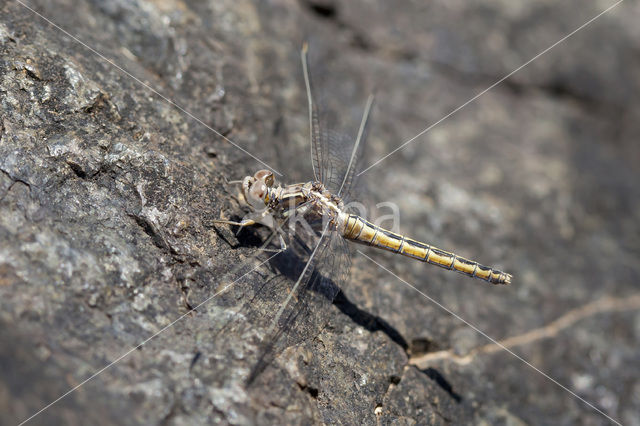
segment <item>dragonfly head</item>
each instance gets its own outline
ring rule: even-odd
[[[269,189],[274,185],[275,181],[273,173],[268,170],[260,170],[252,176],[247,176],[243,179],[242,186],[242,191],[245,198],[250,205],[257,209],[263,208],[266,204],[267,205],[270,199],[270,193]]]

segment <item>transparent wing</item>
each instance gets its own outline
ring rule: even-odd
[[[346,201],[352,196],[351,192],[356,181],[356,172],[360,163],[362,146],[355,147],[356,136],[351,136],[331,129],[333,128],[328,126],[319,131],[320,135],[320,143],[323,147],[322,149],[326,156],[322,169],[322,174],[325,178],[322,182],[329,191],[340,196]],[[330,122],[330,119],[325,119],[326,122]]]
[[[366,135],[366,125],[373,98],[369,97],[359,128],[348,119],[349,114],[345,112],[339,116],[335,113],[335,108],[331,108],[327,105],[334,102],[328,97],[321,98],[316,95],[312,84],[307,62],[307,50],[305,45],[302,51],[302,61],[308,100],[311,147],[311,159],[315,178],[324,184],[327,189],[337,195],[344,196],[349,194],[353,186]]]
[[[336,232],[332,232],[328,238],[324,253],[318,263],[317,269],[322,279],[309,288],[314,292],[325,295],[333,301],[343,285],[347,282],[351,265],[351,259],[349,246],[346,240]]]
[[[252,383],[273,360],[276,356],[286,349],[318,335],[326,323],[328,310],[348,274],[350,263],[348,247],[343,238],[334,231],[326,233],[322,239],[315,228],[299,229],[287,239],[288,250],[272,258],[269,263],[272,272],[262,271],[262,275],[253,273],[223,301],[217,302],[230,308],[229,320],[220,329],[220,334],[227,334],[227,338],[219,338],[219,342],[227,341],[229,346],[238,345],[233,336],[245,336],[242,340],[254,346],[257,359],[252,363],[247,383]],[[316,246],[315,254],[311,259],[311,254]]]
[[[374,97],[372,93],[368,98],[362,116],[355,141],[351,148],[351,155],[345,172],[343,181],[338,193],[344,200],[348,200],[351,198],[357,177],[356,171],[361,170],[361,165],[363,157],[363,149],[366,145],[365,141],[366,141],[369,116],[373,105]]]
[[[327,321],[327,312],[330,308],[334,299],[347,276],[350,264],[348,253],[344,252],[346,244],[340,235],[332,231],[321,239],[313,257],[309,258],[306,263],[295,261],[299,259],[298,255],[280,259],[287,259],[288,264],[280,266],[284,276],[293,268],[294,270],[303,269],[298,275],[294,275],[295,279],[288,279],[289,286],[293,283],[300,282],[293,295],[286,297],[281,308],[270,321],[277,321],[272,330],[267,332],[262,342],[259,358],[246,381],[251,384],[273,360],[275,356],[287,348],[301,343],[306,340],[312,339],[320,333]],[[307,252],[308,248],[297,247],[297,249]],[[290,286],[284,291],[295,291]]]
[[[324,182],[324,177],[322,173],[323,166],[327,155],[323,151],[323,146],[320,142],[318,109],[315,103],[315,98],[313,92],[308,66],[307,54],[308,48],[307,44],[305,43],[301,52],[301,56],[306,90],[307,94],[309,116],[310,128],[311,158],[314,177],[316,181]]]
[[[288,248],[286,252],[273,258],[270,263],[273,273],[261,279],[248,280],[246,297],[240,295],[243,299],[234,317],[235,323],[250,324],[246,333],[258,337],[257,348],[258,359],[251,371],[247,381],[252,383],[281,351],[304,340],[314,338],[325,325],[327,313],[342,284],[346,281],[350,266],[349,250],[346,241],[335,231],[326,232],[328,228],[323,228],[321,217],[305,217],[305,221],[296,224],[295,231],[288,233]],[[328,190],[344,198],[352,189],[372,98],[368,101],[360,126],[345,126],[353,122],[348,119],[349,114],[338,116],[329,112],[338,110],[323,106],[337,103],[335,98],[318,98],[314,96],[308,70],[305,46],[302,52],[303,69],[308,98],[312,163],[315,178],[324,184]],[[350,134],[337,129],[351,128]],[[309,215],[318,215],[312,208]]]

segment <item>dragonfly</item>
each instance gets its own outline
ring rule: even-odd
[[[295,321],[307,324],[297,328],[301,334],[308,329],[310,321],[305,321],[313,315],[312,298],[327,305],[331,303],[348,277],[350,266],[349,242],[359,243],[405,256],[495,284],[510,284],[511,275],[430,245],[387,230],[346,209],[345,205],[352,197],[358,162],[373,101],[373,94],[367,100],[355,139],[330,128],[329,121],[315,103],[308,65],[308,47],[305,42],[301,51],[301,58],[308,104],[311,160],[314,180],[306,182],[284,185],[276,182],[274,173],[269,170],[261,170],[234,183],[241,184],[241,195],[251,211],[241,221],[217,220],[213,222],[243,227],[263,225],[271,229],[272,233],[263,246],[269,244],[277,237],[280,242],[280,252],[289,251],[303,260],[301,269],[297,269],[284,298],[277,311],[269,313],[270,319],[266,333],[268,344],[272,349],[275,341],[292,330],[291,326]]]

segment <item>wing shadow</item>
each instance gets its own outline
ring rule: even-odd
[[[322,276],[315,267],[307,271],[305,290],[299,292],[290,302],[273,336],[267,336],[260,349],[258,360],[245,382],[247,386],[251,385],[282,350],[317,336],[327,323],[326,312],[332,304],[353,321],[370,332],[382,332],[406,351],[409,345],[400,332],[383,319],[360,308],[346,297],[339,287],[337,283]],[[298,239],[283,253],[276,256],[267,263],[276,276],[254,287],[255,292],[252,298],[244,303],[238,312],[242,312],[263,324],[268,314],[263,311],[255,316],[249,313],[257,308],[255,304],[260,303],[260,299],[267,301],[278,310],[278,301],[282,300],[303,272],[311,250],[302,240]],[[245,228],[236,237],[239,244],[231,248],[248,247],[260,247],[263,243],[263,233],[256,229]],[[226,329],[235,320],[230,320],[219,331]],[[235,234],[239,228],[233,225],[232,230]]]
[[[251,372],[246,382],[248,386],[255,380],[283,349],[314,337],[321,332],[327,322],[325,311],[330,303],[335,306],[355,323],[361,326],[370,332],[382,332],[406,351],[409,345],[400,332],[383,319],[359,308],[345,296],[336,283],[322,277],[317,270],[313,270],[306,291],[300,294],[284,323],[288,325],[279,328],[274,336],[264,343],[258,362]],[[294,253],[290,253],[286,256],[278,256],[269,263],[276,271],[294,282],[298,279],[304,269],[306,262]],[[317,299],[324,298],[324,303],[308,303],[310,299]],[[284,338],[284,346],[280,340]]]

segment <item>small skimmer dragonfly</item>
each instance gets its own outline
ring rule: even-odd
[[[273,172],[263,169],[237,182],[242,184],[241,193],[252,211],[240,221],[218,220],[214,222],[244,227],[259,224],[264,225],[274,230],[267,242],[271,242],[276,235],[280,240],[281,252],[289,249],[302,260],[304,267],[298,268],[286,295],[276,313],[270,312],[270,322],[266,335],[273,341],[291,332],[290,325],[310,315],[309,298],[314,297],[330,304],[349,275],[350,259],[347,241],[357,242],[406,256],[495,284],[510,284],[511,275],[457,255],[389,231],[347,211],[344,207],[352,192],[359,149],[364,138],[366,125],[373,101],[373,95],[368,98],[355,140],[335,132],[327,124],[314,99],[307,63],[307,47],[305,43],[301,55],[309,112],[312,166],[314,175],[313,181],[282,186],[276,183]]]

